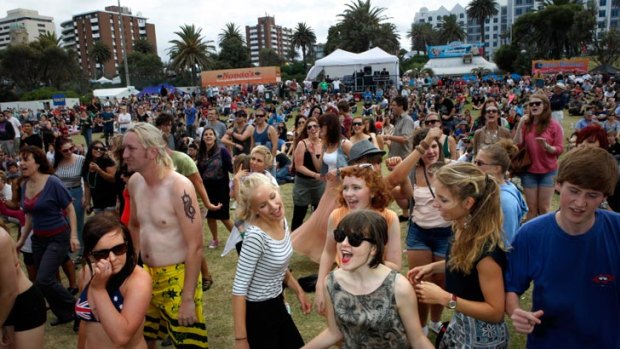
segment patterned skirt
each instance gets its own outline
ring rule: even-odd
[[[440,343],[437,348],[440,349],[448,348],[471,349],[502,349],[508,347],[509,332],[505,322],[497,323],[490,323],[467,316],[459,312],[455,312]]]

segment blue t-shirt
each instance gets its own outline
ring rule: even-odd
[[[186,108],[185,111],[186,120],[186,125],[194,125],[196,120],[197,110],[193,107],[189,108]]]
[[[527,205],[521,193],[515,185],[508,181],[503,183],[502,182],[500,193],[500,202],[503,215],[503,225],[504,241],[507,246],[511,246],[518,229],[521,225],[522,218],[527,213],[528,209]]]
[[[26,198],[25,193],[26,188],[29,183],[26,181],[22,187],[22,203],[24,208],[24,212],[32,215],[32,227],[35,235],[46,236],[52,236],[61,232],[68,224],[64,210],[72,201],[72,196],[58,177],[51,175],[46,182],[42,190],[34,197],[30,198]]]
[[[525,292],[533,280],[532,311],[543,310],[544,314],[541,318],[541,322],[528,337],[527,348],[560,348],[564,349],[601,348],[620,348],[620,214],[609,211],[597,210],[593,227],[587,233],[576,236],[569,235],[560,228],[555,219],[555,212],[538,217],[522,226],[515,238],[512,251],[508,255],[508,270],[506,274],[506,290],[520,295]]]

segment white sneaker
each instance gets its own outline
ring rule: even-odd
[[[441,328],[442,324],[442,322],[440,321],[435,322],[430,320],[428,326],[430,330],[431,330],[437,334],[438,334]]]

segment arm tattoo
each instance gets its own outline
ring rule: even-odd
[[[184,206],[186,216],[191,220],[192,224],[194,219],[195,218],[196,210],[193,206],[193,204],[191,198],[186,192],[184,189],[184,194],[182,195],[182,199]]]

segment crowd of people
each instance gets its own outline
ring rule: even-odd
[[[230,234],[224,253],[236,248],[238,257],[231,294],[234,348],[380,348],[433,348],[428,334],[435,331],[437,348],[509,348],[509,324],[528,337],[527,348],[614,348],[620,346],[620,229],[618,171],[620,121],[616,120],[616,82],[607,76],[562,75],[491,81],[405,76],[398,84],[357,93],[338,83],[274,85],[275,97],[268,103],[263,85],[192,93],[94,100],[89,105],[43,111],[7,110],[0,113],[0,212],[8,223],[19,227],[16,241],[0,226],[0,348],[43,348],[47,304],[54,315],[51,326],[73,323],[79,348],[155,348],[158,341],[179,348],[205,348],[209,346],[203,295],[215,281],[202,249],[222,249],[218,220]],[[295,295],[304,315],[314,310],[326,317],[325,330],[305,344],[284,296],[284,287]],[[316,275],[300,279],[291,272],[290,259],[295,252],[316,263]],[[533,286],[531,307],[521,306],[522,295]],[[583,114],[579,121],[562,126],[565,116]],[[283,185],[292,185],[291,197],[282,196]],[[559,197],[558,208],[552,212],[553,195]],[[203,243],[204,222],[211,236]],[[285,202],[293,208],[289,225]],[[62,269],[69,286],[57,275]]]

